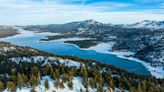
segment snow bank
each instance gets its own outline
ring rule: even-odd
[[[72,38],[63,38],[55,40],[45,41],[38,41],[41,42],[58,42],[71,41],[78,41],[87,40],[91,40],[93,38],[82,38],[74,37]]]

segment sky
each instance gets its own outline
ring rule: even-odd
[[[0,25],[22,25],[43,24],[60,24],[69,22],[74,21],[78,21],[92,19],[103,23],[124,24],[133,23],[144,20],[150,20],[163,21],[164,19],[164,0],[0,0]]]

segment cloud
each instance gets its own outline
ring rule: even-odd
[[[69,1],[63,0],[21,0],[23,1],[17,0],[0,0],[0,24],[25,24],[23,25],[32,24],[45,24],[58,23],[62,23],[79,20],[92,19],[98,20],[98,21],[107,23],[111,22],[112,23],[129,23],[147,19],[158,20],[164,20],[164,15],[160,13],[164,12],[162,9],[152,9],[146,10],[148,9],[128,11],[126,9],[133,7],[135,4],[128,3],[112,2],[99,2],[97,3],[95,2],[91,4],[85,4],[87,0],[67,0]],[[76,2],[81,2],[78,4],[73,4],[72,2]],[[71,5],[70,3],[67,2],[71,2]]]
[[[163,0],[135,0],[135,1],[143,3],[160,3],[164,2]]]

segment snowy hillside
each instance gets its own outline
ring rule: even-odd
[[[145,21],[138,22],[134,24],[131,24],[123,25],[123,27],[132,28],[141,28],[154,29],[159,29],[164,28],[164,21],[155,21],[147,20],[143,20]]]

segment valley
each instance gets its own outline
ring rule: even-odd
[[[5,29],[10,31],[12,35],[2,35],[2,38],[0,38],[0,67],[3,67],[0,71],[0,91],[5,92],[11,91],[22,92],[28,92],[32,91],[41,92],[65,92],[66,90],[70,92],[104,92],[111,91],[117,92],[121,91],[130,92],[141,92],[141,90],[147,92],[163,92],[164,60],[164,37],[163,39],[164,32],[163,28],[153,28],[155,29],[143,28],[125,27],[122,25],[103,24],[93,20],[87,20],[85,21],[75,22],[64,24],[60,28],[59,25],[29,26],[10,27]],[[56,27],[60,29],[56,30]],[[69,26],[72,25],[73,27]]]
[[[67,41],[63,41],[66,43],[74,44],[82,48],[88,48],[103,43],[116,43],[112,45],[112,49],[109,49],[109,52],[134,52],[135,54],[128,56],[126,54],[126,57],[132,57],[137,58],[144,61],[141,63],[147,66],[147,63],[149,67],[148,69],[155,73],[162,74],[163,74],[164,68],[164,30],[163,25],[164,25],[162,21],[158,22],[152,21],[144,21],[129,25],[119,25],[105,24],[98,22],[94,20],[84,20],[86,21],[81,21],[68,23],[59,25],[31,26],[24,27],[25,30],[37,30],[41,32],[44,30],[44,31],[55,32],[63,34],[64,35],[52,36],[47,36],[45,40],[45,38],[39,39],[42,41],[47,41],[56,40],[64,38],[68,39],[69,38],[75,37],[82,38],[90,38],[90,40]],[[163,77],[163,75],[161,75],[157,77]],[[144,29],[144,26],[148,26],[146,27]]]

